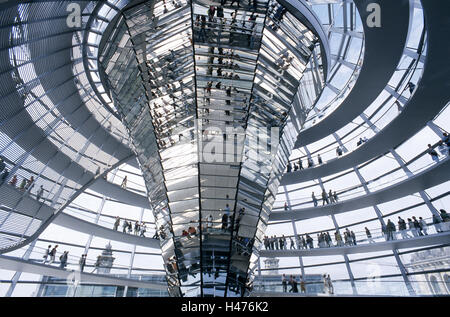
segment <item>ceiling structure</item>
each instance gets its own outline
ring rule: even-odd
[[[407,218],[414,212],[427,219],[439,215],[439,205],[449,200],[442,189],[448,181],[448,159],[443,153],[437,163],[429,162],[426,146],[416,147],[413,142],[428,142],[437,148],[447,126],[449,93],[446,85],[449,71],[445,44],[439,39],[450,28],[442,12],[448,2],[378,1],[382,11],[382,28],[372,27],[366,23],[371,13],[365,1],[209,1],[76,1],[74,10],[70,1],[26,1],[0,4],[2,72],[0,134],[0,154],[8,171],[0,188],[0,251],[5,271],[14,272],[5,295],[10,297],[21,282],[21,271],[36,274],[31,260],[48,241],[70,245],[65,239],[50,232],[58,225],[86,237],[71,246],[75,254],[103,248],[95,243],[98,238],[111,240],[124,245],[116,251],[127,255],[116,284],[112,275],[91,282],[125,286],[134,273],[165,272],[168,296],[249,296],[255,277],[265,272],[260,261],[276,257],[299,261],[298,265],[285,264],[286,270],[299,269],[303,277],[321,264],[305,264],[309,257],[339,256],[332,266],[345,273],[340,279],[355,295],[360,288],[352,254],[386,253],[397,270],[391,275],[403,282],[408,295],[421,294],[405,267],[403,248],[445,247],[446,236],[438,234],[400,243],[383,242],[353,250],[263,251],[264,235],[334,232],[349,226],[356,231],[365,226],[376,229],[395,213]],[[133,221],[146,221],[158,240],[110,229],[116,216]],[[311,191],[338,190],[339,203],[312,208]],[[409,208],[383,207],[394,201],[402,199]],[[302,160],[304,169],[286,171],[286,164],[296,164]],[[20,188],[20,182],[34,176],[33,187]],[[317,161],[319,153],[324,162],[306,169],[307,160]],[[130,284],[129,288],[152,288],[148,285]],[[49,276],[62,277],[65,273],[48,271]],[[341,147],[345,154],[336,157],[335,148]],[[80,23],[69,12],[81,13]],[[15,187],[10,184],[15,174],[19,178]],[[121,184],[125,175],[134,181]],[[137,264],[139,254],[148,259]],[[355,146],[361,136],[369,139]],[[38,195],[40,185],[46,190]]]

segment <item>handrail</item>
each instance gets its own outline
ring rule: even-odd
[[[294,249],[299,250],[308,248],[308,241],[304,246],[299,239],[306,237],[307,234],[313,239],[313,243],[317,243],[317,247],[321,248],[328,247],[334,247],[355,246],[360,243],[374,243],[373,240],[385,239],[386,241],[393,240],[398,240],[398,235],[404,239],[416,237],[420,235],[416,229],[411,227],[402,232],[397,227],[393,234],[393,239],[388,239],[388,234],[383,232],[381,228],[369,229],[372,238],[367,237],[366,231],[355,231],[356,242],[350,237],[346,242],[343,234],[341,234],[341,241],[338,243],[334,234],[337,229],[327,230],[323,230],[314,232],[297,234],[297,236],[293,235],[288,235],[280,237],[269,237],[269,243],[271,238],[274,243],[274,247],[277,249],[266,248],[265,250],[275,251],[280,250],[289,250]],[[439,234],[450,230],[450,220],[449,221],[436,224],[431,221],[426,223],[428,227],[424,230],[428,234],[429,229],[433,228],[434,234]],[[331,241],[329,244],[325,241],[319,245],[319,241],[313,237],[314,234],[327,233],[331,230],[332,234],[330,234]],[[286,239],[286,243],[282,249],[279,249],[279,242],[282,238]],[[425,218],[424,221],[431,220],[433,218]],[[341,226],[339,232],[344,228]],[[334,237],[335,244],[332,243]],[[412,232],[412,236],[408,235]],[[293,241],[295,245],[291,245]],[[309,249],[314,249],[314,244],[313,247]]]
[[[397,171],[403,168],[399,166],[389,171],[370,180],[366,180],[364,184],[358,184],[338,190],[336,190],[338,197],[339,201],[342,201],[341,197],[348,197],[355,198],[354,193],[349,194],[345,195],[344,193],[350,192],[356,189],[360,189],[355,193],[362,193],[366,194],[364,186],[367,186],[369,189],[384,188],[386,184],[393,185],[404,179],[408,178],[407,174],[397,177],[392,180],[379,183],[381,179],[389,176]],[[446,156],[440,158],[438,162],[434,161],[423,166],[418,167],[414,170],[410,171],[415,174],[431,168],[435,165],[449,158],[447,154]],[[291,204],[290,207],[294,207],[313,203],[313,200],[304,200],[310,198],[311,199],[310,195],[299,196],[295,195],[300,198],[296,198],[290,199],[290,201],[302,201],[301,203]],[[428,149],[417,155],[406,163],[405,164],[406,167],[411,164],[420,159],[430,154],[427,153]],[[289,192],[304,190],[309,187],[316,186],[315,184],[300,188],[299,188],[288,191]],[[272,211],[279,211],[283,210],[283,207],[274,207]],[[319,203],[322,199],[319,192],[316,197]],[[439,141],[431,146],[434,150],[439,144]],[[377,186],[372,185],[377,182],[378,182]],[[327,193],[327,199],[329,199],[328,192]],[[278,195],[286,194],[284,193],[279,193]],[[355,196],[360,197],[361,195]],[[341,175],[337,176],[340,177]]]
[[[404,96],[407,87],[404,87],[402,93],[397,96],[397,97],[390,95],[386,98],[386,101],[393,99],[391,106],[387,109],[384,112],[376,121],[372,122],[370,126],[365,127],[365,129],[356,135],[347,140],[342,144],[346,145],[355,141],[359,137],[363,136],[367,131],[371,130],[373,126],[376,126],[376,123],[384,119],[384,115],[388,113],[395,106],[397,106],[397,102],[399,102],[399,98]],[[413,64],[405,72],[405,74],[409,74],[409,78],[403,78],[398,85],[400,91],[400,88],[403,84],[411,82],[412,77],[415,75],[417,70],[424,69],[422,68],[417,68],[420,61],[420,57],[424,55],[423,54],[425,49],[423,46],[422,49],[419,53],[419,55]],[[328,144],[321,148],[311,153],[312,154],[317,153],[322,156],[335,151],[334,147],[338,145],[341,146],[337,140],[332,143]],[[364,121],[363,122],[348,132],[340,140],[344,139],[347,135],[351,135],[353,132],[359,128],[368,125]],[[289,160],[290,163],[296,163],[300,159],[308,159],[308,155],[304,155]],[[381,103],[377,110],[373,112],[369,118],[377,115],[384,107],[384,103]],[[333,147],[329,151],[319,152],[323,149],[328,147]],[[327,161],[323,161],[323,165],[324,164],[329,161],[333,161],[339,158],[334,158]],[[407,100],[411,99],[413,95],[412,92]],[[315,164],[312,168],[319,166],[321,164]],[[415,83],[417,85],[420,80],[419,78]],[[391,119],[391,121],[394,120],[396,116]],[[426,33],[425,28],[422,32]],[[375,133],[372,137],[376,137]],[[353,123],[349,122],[348,125]],[[403,56],[407,56],[405,53]],[[386,86],[390,86],[389,84]]]

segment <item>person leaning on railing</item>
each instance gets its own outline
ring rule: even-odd
[[[432,144],[428,144],[428,148],[427,152],[432,158],[435,162],[439,162],[439,156],[438,154],[431,145]]]
[[[442,226],[442,230],[445,231],[449,230],[450,228],[450,217],[447,212],[444,209],[440,209],[440,216],[443,222]]]

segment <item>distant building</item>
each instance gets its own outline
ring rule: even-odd
[[[265,268],[266,269],[268,269],[268,274],[271,275],[278,275],[279,261],[279,259],[277,258],[268,258],[264,260]]]
[[[168,291],[129,287],[109,285],[85,284],[81,284],[77,286],[69,285],[65,279],[56,278],[48,276],[44,276],[35,294],[36,297],[123,297],[126,290],[126,297],[168,297]],[[113,265],[115,259],[113,256],[112,246],[109,242],[97,259],[94,270],[99,274],[109,274]],[[124,274],[111,274],[111,276],[135,279],[143,281],[149,281],[162,284],[166,283],[166,275],[159,274],[143,275],[133,275],[129,276]]]
[[[113,264],[115,258],[112,255],[112,247],[110,243],[110,241],[105,247],[105,248],[102,252],[102,254],[97,257],[97,261],[96,266],[97,264],[97,270],[99,274],[109,274]]]
[[[437,272],[422,274],[410,275],[411,282],[414,284],[416,291],[419,295],[446,295],[450,294],[450,274],[448,270],[450,267],[450,248],[446,247],[415,252],[411,255],[410,264],[404,264],[409,273],[438,270],[445,270],[442,272]]]

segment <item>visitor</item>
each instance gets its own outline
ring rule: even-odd
[[[27,181],[24,177],[22,180],[22,181],[19,186],[18,189],[22,191],[26,188],[25,187]]]
[[[328,195],[329,200],[331,204],[335,203],[334,196],[331,189],[330,188]]]
[[[207,230],[210,230],[212,228],[213,224],[213,218],[211,214],[207,217]]]
[[[447,147],[447,154],[450,155],[450,137],[445,131],[443,134],[443,140],[442,138],[443,142]]]
[[[339,231],[336,231],[334,235],[335,235],[336,245],[336,246],[340,247],[343,246],[342,236],[341,235]]]
[[[79,262],[80,273],[81,272],[85,271],[84,270],[84,268],[86,264],[86,258],[87,254],[83,254],[80,259]]]
[[[450,222],[450,217],[447,212],[443,209],[440,209],[440,215],[444,223],[445,222]]]
[[[383,223],[381,225],[381,230],[383,237],[384,235],[385,240],[388,240],[386,225]]]
[[[417,237],[418,235],[418,233],[415,225],[411,218],[408,218],[407,221],[408,221],[408,225],[409,229],[411,232],[413,236],[413,237]]]
[[[418,220],[417,220],[415,216],[412,216],[413,222],[416,229],[416,233],[417,232],[419,236],[423,236],[423,234],[421,228],[421,227]]]
[[[331,279],[330,275],[328,274],[327,278],[326,276],[328,290],[329,292],[329,294],[334,294],[334,289]]]
[[[269,246],[268,237],[266,236],[264,236],[263,241],[263,245],[264,243],[265,250],[268,250]]]
[[[17,179],[18,180],[16,175],[14,175],[10,181],[9,184],[15,187],[17,183]]]
[[[314,248],[313,244],[313,240],[307,233],[306,236],[306,242],[309,247],[309,249],[313,249]]]
[[[27,179],[27,182],[25,186],[25,190],[28,190],[26,191],[30,190],[31,192],[31,190],[34,186],[34,178],[32,175],[28,181]]]
[[[318,247],[321,248],[323,247],[323,236],[321,232],[320,236],[318,233],[317,235]]]
[[[288,282],[291,287],[289,291],[290,292],[294,291],[293,290],[293,277],[294,276],[290,275],[289,282]]]
[[[121,188],[126,189],[127,185],[127,176],[125,176],[121,184]]]
[[[359,146],[364,142],[361,137],[360,138],[357,142],[357,146]]]
[[[406,239],[411,237],[407,234],[407,226],[405,220],[403,219],[399,216],[398,219],[398,229],[401,235],[402,239]]]
[[[406,87],[407,88],[409,89],[410,94],[412,94],[415,88],[416,87],[414,83],[410,82],[409,82]]]
[[[351,234],[351,233],[347,227],[345,230],[345,233],[347,237],[347,241],[345,241],[349,244],[347,245],[353,245],[353,238]]]
[[[226,213],[224,213],[222,217],[222,225],[221,229],[224,230],[226,230],[228,227],[228,214]]]
[[[349,240],[349,236],[347,232],[344,232],[344,244],[345,246],[349,246],[350,245]]]
[[[141,222],[140,229],[140,237],[144,237],[145,239],[146,226],[144,222]]]
[[[435,227],[436,232],[439,233],[443,232],[441,225],[442,221],[440,217],[440,216],[433,214],[432,219],[433,217],[433,223]]]
[[[8,176],[9,174],[9,172],[7,168],[5,168],[3,172],[0,176],[0,185],[2,185]]]
[[[338,201],[338,197],[336,191],[334,191],[333,196],[335,203],[339,202]]]
[[[292,283],[292,289],[293,293],[298,293],[298,283],[295,276],[293,276]]]
[[[387,236],[387,240],[394,240],[394,233],[396,230],[395,225],[389,218],[388,221],[386,225]]]
[[[375,242],[372,237],[372,235],[370,231],[366,226],[365,229],[365,230],[367,238],[370,244],[371,243],[375,243]]]
[[[443,209],[440,209],[440,214],[442,221],[443,222],[441,226],[443,231],[446,231],[450,229],[450,217],[447,212]]]
[[[292,170],[292,167],[290,161],[287,165],[287,171],[289,174]]]
[[[66,267],[67,263],[68,255],[68,251],[64,251],[62,255],[61,255],[59,259],[60,259],[60,268],[64,269]]]
[[[315,208],[316,206],[317,208],[318,202],[314,194],[314,192],[312,192],[312,200]]]
[[[140,231],[140,226],[138,221],[136,221],[134,225],[134,235],[137,235]]]
[[[352,239],[352,243],[353,245],[357,245],[357,242],[355,233],[352,231],[351,230],[350,235]],[[394,225],[394,229],[395,231],[395,227]]]
[[[324,293],[327,294],[325,293],[330,293],[329,286],[326,274],[325,273],[322,277]]]
[[[287,292],[287,282],[285,274],[283,274],[282,277],[282,282],[283,292]]]
[[[325,233],[326,237],[325,236],[328,247],[331,247],[332,245],[332,240],[330,235],[329,232],[327,232]]]
[[[54,262],[57,250],[58,245],[55,245],[51,251],[50,251],[49,255],[50,257],[49,264],[52,264]]]
[[[44,189],[42,184],[37,192],[36,196],[36,200],[39,202],[44,193]]]
[[[51,251],[51,245],[49,245],[45,252],[43,258],[43,262],[41,263],[45,264],[47,261],[47,259]]]
[[[305,282],[303,278],[304,277],[301,277],[300,282],[301,293],[306,293],[306,287]]]
[[[196,227],[191,226],[189,227],[188,228],[188,232],[191,237],[196,235],[197,233],[196,229],[194,228]]]
[[[290,247],[291,251],[293,249],[295,249],[295,244],[293,239],[292,238],[291,236],[290,239]]]
[[[420,228],[424,235],[428,235],[427,232],[428,229],[427,224],[423,218],[421,217],[419,217],[419,220],[418,220]]]
[[[440,140],[438,144],[438,149],[442,156],[443,155],[444,157],[448,155],[449,151],[448,146],[445,144],[444,144],[443,140]]]
[[[117,216],[115,221],[114,224],[113,230],[117,231],[118,228],[120,224],[120,218]]]
[[[343,152],[340,146],[339,145],[336,149],[336,152],[337,156],[341,156],[343,153]]]
[[[318,155],[318,163],[320,166],[323,162],[321,157],[319,153]]]
[[[427,152],[432,158],[435,162],[439,162],[439,156],[437,152],[432,148],[431,144],[428,144],[428,148]]]
[[[326,189],[323,189],[322,196],[323,205],[324,205],[326,204],[324,203],[329,204],[329,202],[326,191],[324,190]]]
[[[3,158],[0,158],[0,173],[3,172],[3,171],[6,167],[6,165]]]

